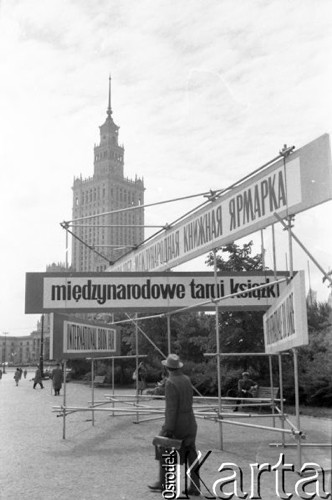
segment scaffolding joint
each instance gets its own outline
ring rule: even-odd
[[[210,189],[210,190],[209,194],[205,194],[204,197],[208,199],[210,202],[211,200],[211,202],[216,200],[217,196],[217,191],[214,191]]]
[[[330,272],[325,273],[322,280],[323,284],[327,279],[329,282],[328,287],[332,287],[332,280],[331,275],[332,277],[332,271],[328,271]]]
[[[285,143],[283,147],[279,152],[279,154],[283,156],[285,158],[289,156],[293,151],[295,148],[295,146],[292,146],[288,147]]]
[[[304,432],[300,430],[294,429],[292,431],[293,436],[297,439],[304,440],[306,439],[306,436]]]
[[[287,225],[284,221],[282,224],[283,224],[283,229],[284,231],[288,231],[288,230],[293,228],[294,226],[295,214],[291,214],[293,215],[288,215],[287,220],[288,224]]]
[[[70,223],[68,221],[64,221],[60,223],[60,225],[63,229],[68,230],[70,226]]]

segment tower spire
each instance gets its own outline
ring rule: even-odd
[[[108,117],[111,117],[112,113],[111,104],[111,75],[109,75],[109,91],[108,106],[107,113]]]

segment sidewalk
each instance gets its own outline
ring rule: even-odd
[[[44,389],[32,389],[32,372],[16,386],[13,377],[14,372],[9,369],[0,382],[0,439],[1,447],[0,470],[0,500],[7,500],[61,500],[157,499],[162,498],[161,494],[149,491],[147,484],[156,480],[157,466],[151,441],[161,428],[161,420],[135,425],[132,416],[112,417],[106,412],[95,413],[95,426],[91,426],[91,412],[77,412],[66,417],[66,440],[62,439],[63,431],[63,419],[52,413],[52,406],[61,405],[64,398],[51,395],[51,381],[44,381]],[[250,499],[250,464],[260,463],[276,464],[281,453],[285,454],[286,462],[296,464],[296,448],[271,447],[268,443],[281,441],[281,435],[277,433],[223,424],[224,451],[219,450],[219,424],[199,418],[197,448],[204,454],[213,451],[201,467],[201,476],[211,493],[213,484],[223,476],[217,469],[225,462],[232,463],[243,470],[244,488]],[[331,443],[332,427],[330,420],[301,417],[301,426],[307,435],[307,442]],[[67,406],[86,406],[91,399],[91,389],[86,385],[70,382],[67,386]],[[325,469],[331,468],[331,448],[303,448],[302,462],[315,461]],[[262,475],[260,496],[265,500],[272,500],[280,498],[275,485],[276,472],[267,472]],[[295,473],[289,471],[286,475],[286,491],[294,493],[295,483],[301,478]],[[95,392],[95,399],[101,400],[112,390],[99,388]],[[271,419],[264,420],[264,425],[271,425]],[[229,492],[233,489],[228,485],[223,491]],[[331,485],[327,484],[325,490],[330,491]],[[203,488],[203,493],[209,496],[207,489]],[[331,475],[327,473],[326,478],[330,481]],[[251,418],[250,423],[259,423]],[[156,399],[153,404],[161,404]],[[225,476],[231,476],[231,472],[227,472]],[[312,486],[306,491],[314,491]],[[293,498],[302,498],[294,494]],[[287,442],[294,441],[287,437]]]

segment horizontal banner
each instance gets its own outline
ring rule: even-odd
[[[59,361],[63,359],[74,359],[78,358],[114,356],[121,354],[120,334],[118,328],[114,326],[109,326],[103,323],[89,321],[87,320],[82,321],[73,316],[73,317],[57,314],[51,314],[50,339],[50,359],[54,359]]]
[[[289,284],[283,291],[272,307],[264,314],[263,319],[265,347],[265,352],[271,354],[276,353],[300,346],[307,345],[309,341],[308,336],[307,311],[305,292],[304,272],[300,271],[294,277]]]
[[[274,284],[269,283],[276,281],[273,272],[218,273],[216,280],[213,273],[172,273],[106,273],[26,273],[26,313],[97,311],[111,312],[122,311],[149,311],[162,312],[187,307],[196,307],[201,310],[212,310],[216,307],[212,300],[241,292],[238,296],[228,297],[218,303],[220,309],[229,310],[245,309],[250,310],[266,310],[279,296],[281,292],[285,287],[285,282]],[[277,280],[286,277],[286,272],[277,272]],[[269,285],[259,289],[256,288],[265,284]]]
[[[106,270],[113,272],[119,271],[130,272],[159,271],[166,270],[193,259],[216,248],[233,242],[277,222],[275,212],[282,218],[301,212],[332,199],[332,179],[331,156],[329,136],[326,134],[294,152],[286,159],[286,165],[282,158],[269,167],[257,173],[237,187],[225,193],[193,214],[160,233],[148,242],[141,245],[136,249],[121,257]]]

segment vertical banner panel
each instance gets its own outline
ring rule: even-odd
[[[265,353],[272,354],[293,348],[309,344],[307,317],[307,309],[305,293],[304,271],[300,271],[294,277],[287,287],[276,301],[274,305],[270,307],[263,317],[265,349]]]

